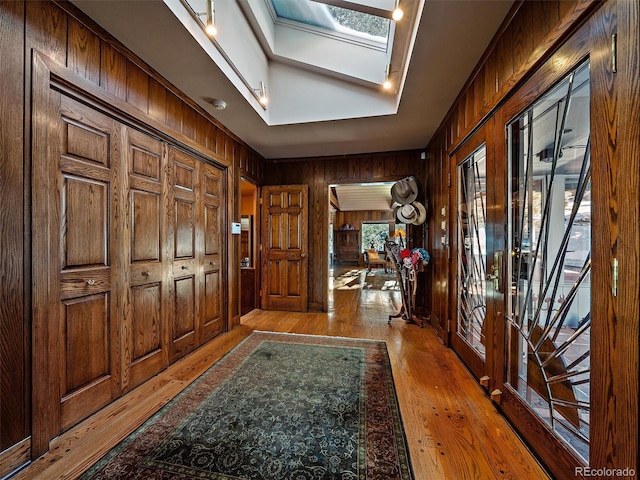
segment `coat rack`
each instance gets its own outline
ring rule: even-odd
[[[399,312],[395,314],[389,315],[388,323],[397,318],[402,318],[408,323],[419,324],[420,328],[424,326],[424,318],[418,318],[415,313],[415,305],[418,277],[417,273],[424,270],[425,262],[418,262],[416,265],[406,266],[401,256],[401,247],[392,240],[387,239],[385,243],[385,247],[387,258],[391,259],[394,263],[396,275],[396,279],[400,288],[402,300],[402,306]]]

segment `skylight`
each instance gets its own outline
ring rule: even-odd
[[[274,9],[278,18],[298,22],[309,26],[321,28],[340,34],[349,35],[377,42],[386,45],[389,37],[390,20],[385,18],[350,9],[320,3],[313,0],[271,0]]]

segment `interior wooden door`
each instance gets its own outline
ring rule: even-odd
[[[198,296],[199,280],[196,275],[198,266],[197,257],[197,216],[196,195],[198,191],[198,160],[180,150],[170,147],[169,152],[171,193],[169,198],[171,227],[168,232],[170,236],[169,240],[172,250],[172,260],[170,294],[172,300],[169,321],[170,347],[170,361],[180,358],[195,348],[198,343],[198,320],[200,312],[200,306],[197,300]]]
[[[58,293],[58,304],[49,312],[51,323],[57,327],[51,333],[60,339],[56,343],[57,352],[50,359],[57,369],[58,393],[60,410],[60,429],[65,430],[108,403],[120,393],[119,327],[123,310],[123,297],[114,293],[120,291],[124,280],[122,267],[123,257],[121,239],[124,198],[120,188],[123,180],[119,175],[121,161],[120,140],[122,126],[112,119],[64,95],[60,95],[60,110],[57,125],[59,153],[51,158],[33,159],[40,168],[47,168],[42,162],[53,162],[57,171],[50,184],[40,186],[47,189],[52,208],[60,213],[49,215],[49,228],[53,251],[59,251],[59,268],[51,274],[50,281]]]
[[[262,188],[262,242],[262,308],[269,310],[307,311],[308,275],[308,185],[286,185],[284,186],[266,186]]]
[[[129,306],[123,332],[123,341],[126,346],[123,350],[125,368],[122,385],[125,390],[135,387],[163,369],[169,363],[164,332],[167,321],[167,310],[168,286],[164,266],[169,256],[166,246],[166,223],[163,195],[166,158],[162,141],[136,130],[127,128],[125,150],[129,189],[129,216],[127,236],[130,246],[128,261],[128,298]]]
[[[214,337],[224,330],[224,318],[223,287],[224,271],[223,219],[224,193],[223,174],[221,170],[209,164],[202,163],[202,226],[203,244],[202,267],[203,282],[202,286],[204,294],[201,296],[202,326],[201,343]]]
[[[225,306],[223,298],[224,259],[223,233],[224,177],[221,170],[186,152],[169,146],[170,193],[168,200],[171,224],[168,230],[168,242],[171,247],[170,294],[172,309],[169,315],[170,362],[180,358],[200,344],[218,334],[224,329],[224,316]]]

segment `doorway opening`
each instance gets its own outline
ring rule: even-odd
[[[404,239],[405,225],[396,223],[394,215],[394,202],[390,193],[393,182],[379,182],[360,184],[339,184],[329,185],[328,202],[329,213],[328,238],[328,312],[333,312],[337,302],[346,301],[358,309],[374,303],[381,304],[389,314],[393,313],[401,303],[399,288],[393,267],[386,257],[385,240],[389,238],[400,240]]]
[[[241,177],[240,182],[240,201],[241,223],[240,246],[241,285],[240,294],[241,316],[258,307],[258,289],[256,283],[259,276],[256,274],[257,264],[256,254],[257,250],[257,226],[259,223],[257,217],[257,186],[253,183]]]

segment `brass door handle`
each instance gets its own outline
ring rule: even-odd
[[[307,257],[307,253],[301,253],[301,258],[303,258]]]

